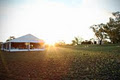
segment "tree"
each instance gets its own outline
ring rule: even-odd
[[[112,43],[116,43],[120,42],[120,12],[115,12],[113,13],[112,13],[114,17],[115,18],[111,18],[110,16],[109,21],[110,22],[106,23],[106,25],[104,27],[104,31],[107,35],[109,39],[110,39]]]
[[[83,40],[84,39],[78,36],[73,38],[75,39],[73,40],[72,41],[72,45],[77,45],[81,44],[81,43]]]
[[[120,12],[118,10],[117,12],[113,12],[112,14],[115,18],[116,21],[120,21]]]
[[[62,40],[60,41],[55,43],[55,46],[65,46],[66,44],[64,40]]]
[[[100,24],[91,26],[91,27],[93,30],[93,31],[98,39],[100,43],[101,46],[101,44],[103,39],[110,39],[112,43],[116,43],[120,42],[120,12],[114,12],[111,14],[115,17],[112,18],[112,17],[109,18],[109,22],[105,24]]]
[[[16,38],[14,36],[10,36],[6,41],[10,41],[11,40]]]
[[[100,46],[102,44],[102,40],[106,38],[106,35],[103,28],[104,24],[102,23],[97,25],[93,25],[89,28],[93,29],[93,31],[95,34],[95,35],[99,41]]]
[[[76,44],[75,40],[72,40],[72,45],[75,45]]]

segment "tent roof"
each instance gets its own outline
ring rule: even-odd
[[[11,40],[7,42],[35,42],[36,43],[40,42],[44,42],[44,41],[30,34],[29,34],[22,36]]]

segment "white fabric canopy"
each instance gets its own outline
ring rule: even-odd
[[[27,34],[27,35],[19,37],[9,41],[7,42],[34,42],[35,43],[44,42],[44,41],[30,34]]]

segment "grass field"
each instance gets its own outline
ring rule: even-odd
[[[6,52],[0,51],[0,80],[74,80],[72,79],[77,80],[120,80],[120,46],[116,45],[103,45],[101,46],[97,45],[93,45],[85,46],[87,45],[84,45],[80,46],[76,46],[58,47],[50,47],[44,52]]]

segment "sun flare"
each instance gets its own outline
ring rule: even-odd
[[[47,40],[46,43],[47,45],[54,46],[55,45],[55,41],[51,40]]]

